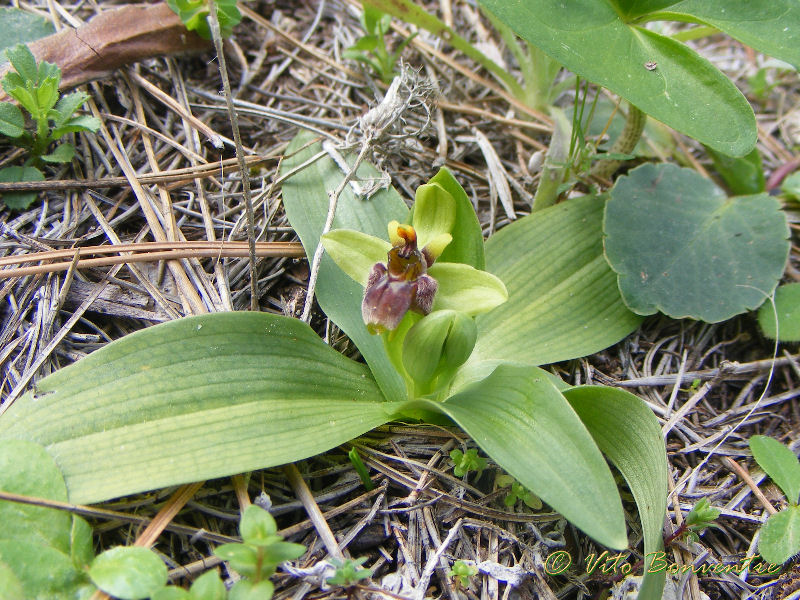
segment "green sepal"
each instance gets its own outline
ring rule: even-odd
[[[429,242],[445,234],[450,234],[456,219],[456,204],[452,195],[439,185],[434,183],[428,183],[418,187],[415,193],[415,201],[412,219],[412,224],[417,234],[417,241],[420,249],[424,248]]]
[[[508,298],[508,293],[504,284],[499,278],[487,272],[476,269],[472,266],[460,263],[443,263],[437,262],[427,270],[429,275],[435,279],[439,285],[434,302],[433,311],[450,309],[464,312],[472,316],[487,312],[505,302]]]
[[[327,253],[346,274],[362,286],[366,285],[367,279],[372,268],[377,262],[386,263],[388,251],[392,248],[389,242],[362,232],[348,229],[338,229],[322,235],[322,243]]]

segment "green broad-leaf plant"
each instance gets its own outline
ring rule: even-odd
[[[604,200],[590,195],[515,221],[485,242],[468,196],[450,173],[444,169],[419,188],[412,213],[392,187],[364,200],[346,190],[340,197],[332,231],[323,239],[326,249],[315,290],[321,309],[358,347],[367,364],[347,359],[325,344],[307,324],[288,317],[248,312],[213,314],[177,320],[134,333],[41,380],[0,417],[0,439],[22,439],[42,444],[63,472],[71,503],[90,503],[136,492],[287,463],[320,453],[396,419],[446,419],[458,425],[507,473],[599,543],[618,550],[628,546],[622,501],[606,458],[623,474],[637,504],[647,554],[659,550],[667,492],[665,447],[656,418],[640,399],[624,390],[597,386],[569,386],[539,366],[596,352],[622,339],[641,322],[621,301],[615,276],[603,257],[601,222]],[[328,205],[328,194],[345,176],[335,162],[320,152],[311,134],[300,133],[287,150],[286,173],[308,160],[309,165],[282,184],[286,213],[310,256],[320,242]],[[641,598],[659,598],[664,575],[651,573],[645,580]],[[366,178],[378,176],[374,168],[362,163],[356,176]]]

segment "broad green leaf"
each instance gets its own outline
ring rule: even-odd
[[[359,53],[375,50],[379,44],[379,40],[377,36],[372,35],[368,35],[360,38],[350,47],[343,51],[343,57],[353,59],[361,55]]]
[[[765,191],[765,180],[760,153],[756,147],[750,153],[743,157],[731,157],[720,153],[708,147],[708,152],[714,164],[716,170],[733,195],[757,194]]]
[[[580,386],[562,392],[603,453],[616,467],[624,477],[635,499],[642,524],[645,558],[663,549],[662,530],[666,507],[668,474],[665,444],[658,421],[642,400],[625,390],[598,386]],[[639,600],[660,600],[665,580],[665,572],[651,573],[645,568],[645,577],[638,596]]]
[[[42,160],[49,163],[65,163],[71,161],[75,153],[75,149],[71,144],[65,143],[61,143],[56,147],[52,153],[41,156]]]
[[[0,589],[4,590],[5,598],[8,600],[26,600],[22,583],[16,575],[13,569],[6,564],[0,561]]]
[[[154,593],[151,597],[151,600],[203,600],[202,597],[192,597],[188,591],[176,586],[168,586],[162,588]],[[220,598],[224,599],[225,595]],[[204,574],[201,578],[206,576]]]
[[[38,169],[34,167],[11,166],[0,169],[0,182],[43,181],[45,178],[43,173]],[[37,198],[39,192],[5,192],[0,195],[3,201],[10,209],[17,210],[23,210],[29,207]]]
[[[617,180],[606,207],[604,221],[606,258],[618,276],[619,287],[626,303],[634,312],[644,315],[660,311],[674,318],[690,317],[710,322],[718,322],[760,305],[776,286],[783,272],[789,249],[787,222],[778,201],[766,194],[727,198],[722,190],[693,170],[669,164],[645,164]]]
[[[796,200],[800,199],[800,171],[797,171],[786,178],[781,185],[781,190]]]
[[[319,305],[328,317],[342,329],[360,350],[385,396],[390,400],[406,398],[405,385],[387,357],[380,337],[370,335],[363,322],[361,312],[362,286],[351,280],[326,254],[321,262],[316,294]],[[325,222],[329,204],[328,192],[334,190],[344,177],[344,173],[327,154],[284,182],[282,188],[284,205],[288,219],[300,238],[308,256],[313,257]],[[382,239],[387,235],[387,225],[392,220],[403,221],[408,212],[405,203],[392,188],[380,191],[368,199],[357,199],[348,185],[340,197],[332,229],[354,229]],[[301,150],[308,143],[315,139],[311,132],[301,132],[291,143],[281,172],[285,174],[320,152],[320,144],[313,144]],[[366,181],[378,177],[379,173],[370,165],[362,164],[358,171],[359,180]]]
[[[639,26],[623,21],[610,0],[576,0],[567,3],[560,0],[529,0],[525,2],[507,2],[503,0],[481,0],[481,5],[528,42],[536,46],[575,73],[620,95],[647,114],[719,151],[736,156],[747,154],[755,145],[757,132],[752,108],[736,86],[709,62],[684,45]],[[653,71],[644,66],[651,62],[658,64]]]
[[[800,506],[790,506],[784,510],[770,516],[761,528],[758,548],[761,555],[767,562],[778,565],[782,564],[800,551]]]
[[[775,290],[774,309],[772,302],[766,302],[758,309],[758,321],[763,333],[769,338],[787,342],[793,342],[800,341],[800,283],[791,283],[780,286]]]
[[[388,252],[391,248],[391,244],[384,240],[358,231],[347,229],[337,229],[324,235],[322,239],[326,251],[336,263],[338,267],[361,286],[365,286],[373,266],[378,262],[386,264]]]
[[[9,102],[2,102],[0,105],[0,134],[13,138],[17,138],[23,135],[24,129],[24,117],[18,106]]]
[[[255,574],[261,561],[259,561],[256,547],[238,543],[230,543],[221,545],[214,549],[214,554],[219,558],[229,563],[232,568],[243,575],[251,577]]]
[[[51,457],[42,446],[31,442],[19,440],[3,440],[0,444],[0,490],[12,493],[66,502],[67,498],[66,487],[61,473]],[[0,531],[0,540],[24,540],[49,545],[62,552],[70,553],[70,534],[72,518],[69,513],[48,508],[0,500],[0,523],[4,523]]]
[[[745,2],[730,2],[730,0],[685,0],[669,7],[662,18],[691,18],[720,29],[732,37],[764,53],[787,62],[800,70],[800,4],[795,0],[749,0]]]
[[[39,381],[36,392],[20,397],[0,419],[0,439],[27,439],[44,445],[63,472],[71,503],[90,503],[137,492],[283,464],[322,452],[386,422],[396,407],[385,402],[367,367],[345,358],[323,343],[308,326],[296,320],[268,314],[242,312],[212,314],[174,321],[134,333]]]
[[[444,263],[438,261],[433,265],[427,271],[439,284],[435,298],[433,310],[451,310],[460,311],[473,316],[487,312],[504,303],[508,298],[508,293],[502,280],[486,271],[480,271],[469,265],[461,263]]]
[[[603,258],[601,223],[604,202],[599,198],[585,197],[571,200],[520,219],[491,236],[486,245],[487,269],[506,284],[509,300],[488,313],[477,318],[479,334],[475,350],[465,369],[481,361],[502,361],[541,365],[591,354],[614,344],[636,329],[641,319],[628,310],[622,302],[614,275]]]
[[[451,262],[468,264],[480,270],[485,270],[484,242],[480,225],[473,206],[463,188],[447,168],[443,167],[428,182],[437,184],[446,190],[455,200],[456,214],[455,222],[451,234],[453,239],[438,259],[442,262]]]
[[[451,418],[490,456],[507,472],[585,533],[605,546],[622,549],[627,546],[624,518],[619,494],[610,471],[590,434],[568,402],[541,370],[534,367],[500,365],[488,378],[465,388],[442,403],[419,401],[432,411],[438,409]]]
[[[797,505],[800,498],[800,463],[797,456],[790,449],[774,439],[763,435],[755,435],[750,438],[749,445],[754,457],[758,463],[775,483],[779,486],[786,496],[788,502],[792,505]]]
[[[0,8],[0,65],[7,61],[3,49],[22,43],[27,43],[41,38],[56,32],[53,25],[47,20],[35,14],[16,8]]]
[[[677,3],[678,0],[612,0],[612,5],[615,5],[621,15],[623,15],[627,18],[634,18],[657,10],[661,10]]]
[[[106,551],[97,556],[90,567],[89,575],[93,583],[103,591],[122,600],[138,600],[147,598],[166,584],[167,580],[167,569],[164,563],[154,552],[147,548],[135,546],[119,546]]]
[[[87,575],[74,567],[69,555],[49,545],[22,539],[0,539],[0,564],[5,564],[14,572],[24,590],[24,599],[53,599],[87,597],[83,592],[88,584]]]

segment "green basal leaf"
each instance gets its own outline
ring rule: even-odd
[[[487,269],[505,282],[508,292],[508,301],[477,319],[479,334],[474,354],[462,370],[478,369],[479,363],[495,364],[500,361],[537,365],[546,364],[592,354],[617,342],[637,328],[641,320],[624,306],[616,282],[616,278],[603,257],[601,224],[604,201],[588,196],[571,200],[520,219],[501,230],[486,242]]]
[[[169,587],[164,587],[157,591],[151,596],[150,600],[204,600],[203,596],[191,596],[189,592],[177,586],[167,586]],[[225,596],[220,597],[224,600]],[[200,577],[205,577],[207,574]]]
[[[487,312],[504,303],[508,298],[508,293],[504,284],[499,278],[485,271],[480,271],[469,265],[460,263],[444,263],[438,261],[428,269],[428,273],[438,282],[439,286],[434,301],[433,310],[451,310],[460,311],[472,316]]]
[[[800,5],[794,0],[749,0],[745,2],[731,2],[727,0],[686,0],[670,6],[663,18],[674,18],[682,20],[687,17],[715,27],[736,39],[764,53],[792,64],[796,68],[800,68]]]
[[[89,575],[93,583],[100,589],[108,594],[124,600],[138,600],[147,598],[166,584],[167,580],[167,568],[160,558],[150,549],[136,546],[119,546],[106,551],[96,557],[89,570]]]
[[[530,0],[526,2],[507,2],[503,0],[481,0],[481,5],[520,36],[581,77],[607,88],[623,97],[645,113],[715,149],[734,156],[745,155],[755,146],[757,132],[753,111],[746,99],[730,80],[706,60],[684,45],[623,19],[612,0],[577,0],[567,3],[557,0]],[[646,67],[647,62],[658,66],[651,70]],[[659,1],[645,6],[664,6]]]
[[[49,545],[21,539],[12,540],[0,538],[0,564],[5,564],[14,572],[24,591],[24,599],[59,599],[67,597],[88,598],[88,594],[84,594],[88,581],[86,574],[76,569],[69,555]]]
[[[382,239],[354,230],[340,229],[329,232],[322,237],[324,247],[326,251],[341,269],[352,279],[363,287],[366,285],[369,274],[373,266],[378,262],[386,264],[387,254],[391,247],[390,243]]]
[[[354,44],[348,48],[342,53],[345,58],[356,58],[358,57],[357,53],[371,51],[378,47],[379,43],[378,37],[373,35],[368,35],[362,37]]]
[[[42,181],[45,179],[44,174],[38,169],[34,167],[27,167],[13,166],[0,169],[0,182]],[[5,192],[0,195],[4,203],[12,210],[23,210],[29,207],[37,198],[39,192]]]
[[[241,580],[235,584],[230,593],[229,600],[270,600],[274,593],[274,584],[268,580],[261,581],[255,584],[248,580]]]
[[[683,169],[671,164],[645,164],[619,179],[611,191],[604,218],[606,258],[618,276],[619,287],[626,303],[634,312],[644,315],[660,311],[674,318],[690,317],[710,322],[718,322],[760,305],[776,286],[783,272],[789,251],[788,226],[779,202],[766,194],[727,198],[722,190],[692,169]]]
[[[0,105],[0,134],[13,138],[19,138],[24,132],[24,117],[19,107],[9,102],[2,102]]]
[[[788,502],[792,505],[797,505],[800,498],[800,463],[797,456],[790,449],[774,439],[766,436],[758,435],[750,437],[749,444],[754,457],[758,463],[775,483],[779,486],[786,496]]]
[[[767,562],[778,565],[782,564],[800,551],[800,506],[790,506],[784,510],[770,516],[761,528],[758,548],[761,555]]]
[[[594,386],[580,386],[564,391],[564,395],[603,453],[623,475],[636,501],[644,537],[645,565],[650,564],[648,558],[663,548],[662,530],[666,507],[668,476],[665,444],[658,421],[642,400],[627,391],[608,387]],[[661,600],[665,579],[664,570],[653,574],[645,567],[644,580],[638,596],[639,600]]]
[[[68,120],[62,125],[53,129],[50,136],[54,139],[57,139],[68,133],[89,132],[94,133],[99,129],[100,125],[99,119],[86,115],[81,115]]]
[[[429,183],[438,185],[451,195],[455,202],[456,215],[454,224],[450,232],[453,239],[439,258],[440,262],[463,263],[468,264],[480,270],[485,270],[484,243],[481,228],[474,208],[463,188],[447,168],[442,167],[435,176],[430,179]]]
[[[259,561],[256,548],[249,545],[236,543],[230,543],[221,545],[214,549],[214,554],[219,558],[229,563],[234,570],[245,576],[253,577],[257,570]]]
[[[772,302],[765,302],[758,310],[758,321],[762,331],[769,338],[787,342],[795,342],[800,341],[800,283],[791,283],[780,286],[775,290],[774,310]]]
[[[327,255],[321,262],[316,292],[318,303],[327,316],[343,330],[356,345],[364,357],[386,398],[397,400],[406,398],[405,384],[390,362],[379,337],[370,335],[365,326],[361,314],[362,286],[349,278]],[[309,257],[314,255],[328,210],[328,191],[336,188],[345,175],[328,154],[285,181],[282,188],[284,205],[288,219],[300,238]],[[348,186],[340,197],[332,229],[354,229],[379,238],[387,236],[387,224],[392,220],[403,221],[408,212],[407,206],[393,188],[382,190],[367,199],[357,199]],[[320,144],[313,144],[302,150],[303,146],[315,139],[311,132],[300,132],[287,149],[288,158],[282,162],[282,173],[287,173],[319,152]],[[357,173],[359,180],[367,180],[380,176],[371,165],[362,164]]]
[[[275,315],[240,312],[212,314],[169,322],[134,333],[39,381],[36,392],[20,397],[0,419],[0,439],[24,439],[43,444],[64,473],[71,503],[90,503],[132,493],[233,474],[299,460],[334,447],[386,422],[397,407],[385,401],[367,368],[344,357],[323,343],[305,323]]]
[[[427,401],[416,402],[430,410],[439,410],[455,421],[501,467],[585,533],[605,546],[622,549],[627,546],[624,517],[620,497],[609,468],[588,431],[563,395],[551,384],[548,376],[535,367],[500,365],[486,379],[465,388],[442,403]]]
[[[0,589],[4,590],[5,597],[9,600],[26,600],[24,589],[22,584],[12,568],[5,563],[0,561]]]

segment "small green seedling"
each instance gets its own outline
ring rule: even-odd
[[[361,23],[366,34],[357,40],[355,44],[343,52],[344,57],[366,64],[379,76],[384,83],[390,83],[397,74],[395,67],[403,50],[411,41],[415,37],[416,33],[402,41],[392,54],[387,50],[385,36],[389,29],[391,21],[391,16],[364,3]]]
[[[367,491],[374,489],[374,485],[370,479],[368,471],[359,454],[357,448],[353,447],[348,453],[348,456],[362,483]]]
[[[26,120],[20,107],[10,102],[0,103],[0,133],[8,137],[13,144],[29,151],[30,155],[23,166],[13,166],[0,169],[0,182],[37,181],[45,180],[41,169],[45,163],[65,163],[70,161],[76,152],[70,143],[62,143],[53,148],[53,144],[66,134],[78,132],[96,132],[100,125],[99,120],[94,117],[73,114],[90,98],[85,92],[74,92],[61,97],[59,93],[61,70],[55,65],[44,61],[38,63],[26,45],[20,44],[8,49],[5,53],[13,68],[2,78],[2,86],[6,93],[28,112],[35,126],[35,132],[26,131]],[[36,198],[36,192],[17,192],[3,194],[3,200],[11,209],[26,209]]]
[[[506,474],[501,474],[496,479],[496,483],[497,487],[502,488],[511,487],[503,501],[506,507],[512,507],[520,500],[531,509],[538,510],[542,508],[542,502],[539,498],[510,475]]]
[[[470,578],[478,573],[478,568],[474,565],[470,565],[461,560],[457,560],[452,566],[448,573],[448,576],[454,577],[458,586],[462,588],[469,588]]]
[[[211,34],[207,19],[209,12],[209,5],[207,0],[167,0],[167,4],[179,17],[189,31],[193,31],[205,39],[211,39]],[[230,36],[234,27],[240,23],[242,16],[238,9],[236,0],[215,0],[214,4],[216,8],[222,37],[226,38]]]
[[[699,541],[699,536],[707,527],[712,526],[714,521],[720,516],[721,510],[711,506],[707,498],[701,498],[695,505],[686,517],[684,524],[686,536],[692,541]]]
[[[796,533],[800,528],[800,507],[797,502],[800,497],[800,463],[794,452],[774,439],[764,436],[758,435],[752,437],[749,442],[750,448],[757,462],[785,494],[789,507],[770,516],[761,528],[758,549],[765,561],[775,564],[782,564],[800,551],[800,541]]]
[[[472,448],[463,453],[461,450],[455,449],[450,452],[450,458],[455,464],[453,472],[456,477],[462,477],[472,471],[477,471],[476,479],[480,478],[482,471],[487,467],[487,460],[478,456],[477,449]]]
[[[355,559],[332,559],[331,562],[336,569],[334,575],[328,578],[326,584],[333,586],[349,587],[354,585],[364,579],[371,577],[373,572],[372,569],[362,568],[363,563],[367,561],[367,557],[362,557]]]

